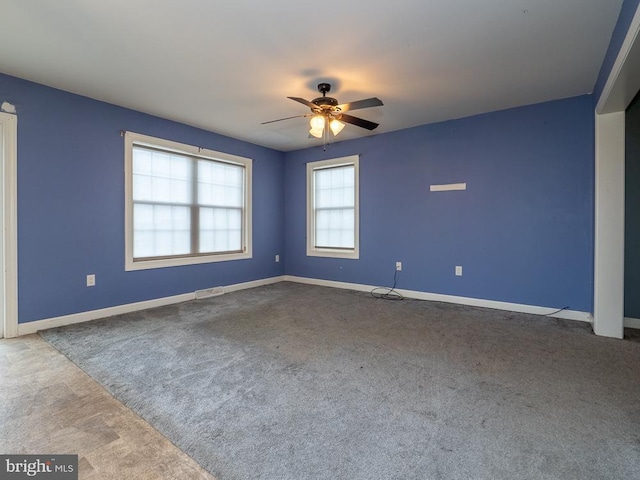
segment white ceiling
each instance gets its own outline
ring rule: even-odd
[[[0,72],[284,151],[308,147],[322,142],[308,137],[308,120],[301,118],[265,125],[260,122],[309,112],[306,107],[285,97],[296,96],[311,100],[319,95],[315,85],[323,80],[332,84],[332,95],[342,103],[377,96],[385,106],[353,111],[355,115],[381,124],[373,133],[348,124],[337,139],[343,140],[501,109],[591,93],[623,0],[327,0],[320,2],[297,0],[107,0],[2,0],[0,36]]]

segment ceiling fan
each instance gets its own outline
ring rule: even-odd
[[[338,135],[347,123],[369,130],[374,130],[379,124],[344,113],[344,112],[358,109],[382,106],[383,102],[379,99],[375,97],[347,103],[339,104],[336,98],[325,96],[331,90],[331,85],[327,83],[319,83],[317,87],[322,96],[310,101],[297,97],[287,97],[312,109],[310,113],[264,122],[261,124],[266,124],[295,118],[306,117],[311,117],[310,124],[310,135],[317,138],[322,138],[324,134],[326,139],[327,130],[326,125],[330,129],[334,136]]]

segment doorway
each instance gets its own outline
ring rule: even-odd
[[[623,339],[625,326],[624,309],[625,197],[625,112],[640,88],[640,8],[637,8],[595,109],[595,237],[594,260],[594,330],[596,334]]]

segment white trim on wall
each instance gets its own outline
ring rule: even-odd
[[[625,328],[627,328],[640,329],[640,319],[636,318],[629,317],[625,317],[624,320],[624,324]]]
[[[425,292],[401,289],[394,289],[407,298],[430,301],[435,301],[502,310],[539,315],[546,315],[550,317],[581,321],[592,323],[592,316],[589,312],[570,310],[564,310],[554,313],[558,309],[537,306],[457,296]],[[359,291],[365,292],[369,292],[378,286],[317,279],[297,276],[285,275],[283,281],[288,281],[306,284]]]
[[[625,200],[624,190],[625,178],[625,113],[624,111],[595,116],[595,205],[594,272],[594,332],[599,335],[623,339],[624,297],[624,218]]]
[[[24,323],[18,325],[18,335],[25,335],[35,333],[38,331],[68,325],[86,322],[89,321],[142,310],[189,301],[196,299],[195,292],[183,294],[144,301],[73,314]],[[235,284],[222,287],[226,293],[241,290],[277,283],[283,280],[283,276],[279,276],[269,278]]]
[[[0,227],[3,233],[2,252],[4,266],[2,283],[4,291],[4,312],[0,321],[4,321],[3,335],[7,338],[18,336],[17,246],[17,115],[0,112],[0,122],[3,128],[3,152],[0,152],[3,183],[2,187],[3,193],[3,204],[2,221]]]

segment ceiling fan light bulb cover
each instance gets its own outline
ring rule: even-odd
[[[323,130],[322,128],[318,129],[312,128],[309,130],[309,134],[317,138],[322,138],[323,134]]]
[[[310,121],[310,125],[313,130],[322,130],[325,126],[325,120],[324,116],[320,115],[316,115],[312,117]]]
[[[334,119],[330,121],[330,128],[334,136],[336,136],[341,132],[345,125],[344,123],[338,120]]]

